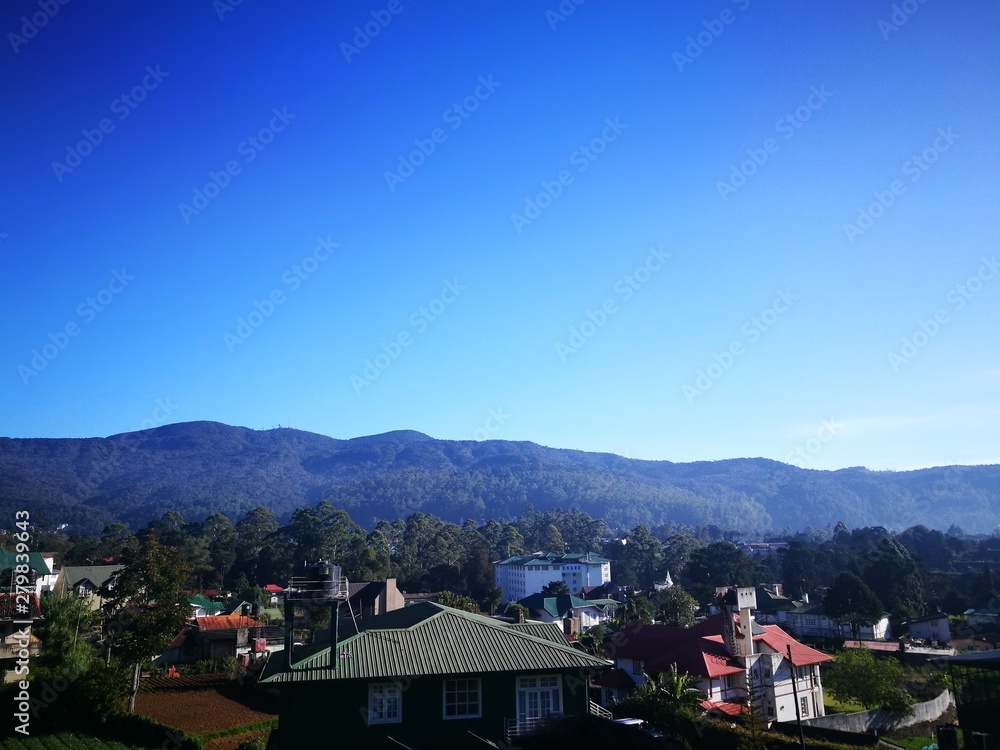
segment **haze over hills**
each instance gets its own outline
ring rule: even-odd
[[[103,438],[71,439],[0,438],[0,513],[11,519],[16,510],[28,508],[37,523],[69,524],[68,533],[99,533],[106,524],[118,520],[136,529],[172,508],[192,522],[218,511],[237,521],[249,510],[262,504],[284,521],[294,508],[328,499],[362,525],[371,526],[378,518],[395,519],[420,510],[454,522],[517,517],[530,502],[537,510],[577,507],[621,530],[643,523],[712,524],[753,535],[769,530],[820,528],[843,521],[850,527],[876,525],[899,529],[918,524],[943,529],[956,524],[967,532],[990,533],[1000,521],[1000,466],[942,467],[903,472],[875,472],[862,468],[817,472],[761,458],[685,463],[629,459],[610,454],[548,448],[530,442],[437,440],[413,430],[342,440],[286,428],[260,431],[213,422],[187,422]]]

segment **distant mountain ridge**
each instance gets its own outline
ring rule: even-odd
[[[968,532],[989,533],[1000,523],[1000,466],[942,467],[904,472],[875,472],[860,468],[826,471],[808,470],[759,457],[687,463],[630,459],[611,454],[549,448],[529,442],[440,440],[409,430],[343,440],[287,428],[260,431],[213,422],[187,422],[102,438],[68,439],[0,438],[0,514],[12,520],[15,510],[28,509],[34,518],[53,524],[66,523],[72,533],[96,533],[116,519],[136,528],[174,508],[191,522],[218,511],[237,521],[249,510],[263,504],[282,520],[295,508],[327,498],[364,526],[422,511],[452,521],[515,518],[529,503],[539,510],[578,507],[618,528],[667,523],[711,524],[753,535],[772,529],[820,527],[843,521],[850,527],[877,525],[897,529],[919,524],[942,529],[956,524]]]

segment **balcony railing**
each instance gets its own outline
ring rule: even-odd
[[[545,724],[562,718],[562,714],[550,714],[545,716],[518,720],[514,719],[505,719],[505,738],[508,743],[514,738],[529,734]]]

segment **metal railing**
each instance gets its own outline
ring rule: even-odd
[[[331,581],[324,581],[305,578],[291,578],[286,592],[286,598],[294,600],[345,600],[349,598],[348,580],[345,575]]]
[[[611,712],[593,701],[589,701],[589,714],[597,716],[608,720],[612,720],[613,716]]]
[[[505,738],[508,743],[514,738],[529,734],[549,722],[563,718],[561,713],[559,714],[550,714],[545,716],[523,719],[505,719]]]

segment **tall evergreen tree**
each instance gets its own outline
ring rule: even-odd
[[[883,612],[883,604],[872,591],[859,577],[845,570],[837,576],[824,601],[824,607],[827,615],[836,621],[850,624],[852,636],[857,641],[860,637],[860,627],[864,624],[870,624],[879,620]]]
[[[113,575],[102,591],[104,599],[104,644],[108,661],[113,658],[132,669],[132,680],[128,704],[128,712],[133,713],[142,664],[164,650],[185,622],[189,614],[188,600],[182,589],[189,570],[181,554],[177,549],[160,544],[153,532],[147,532],[126,541],[120,558],[124,567]]]

